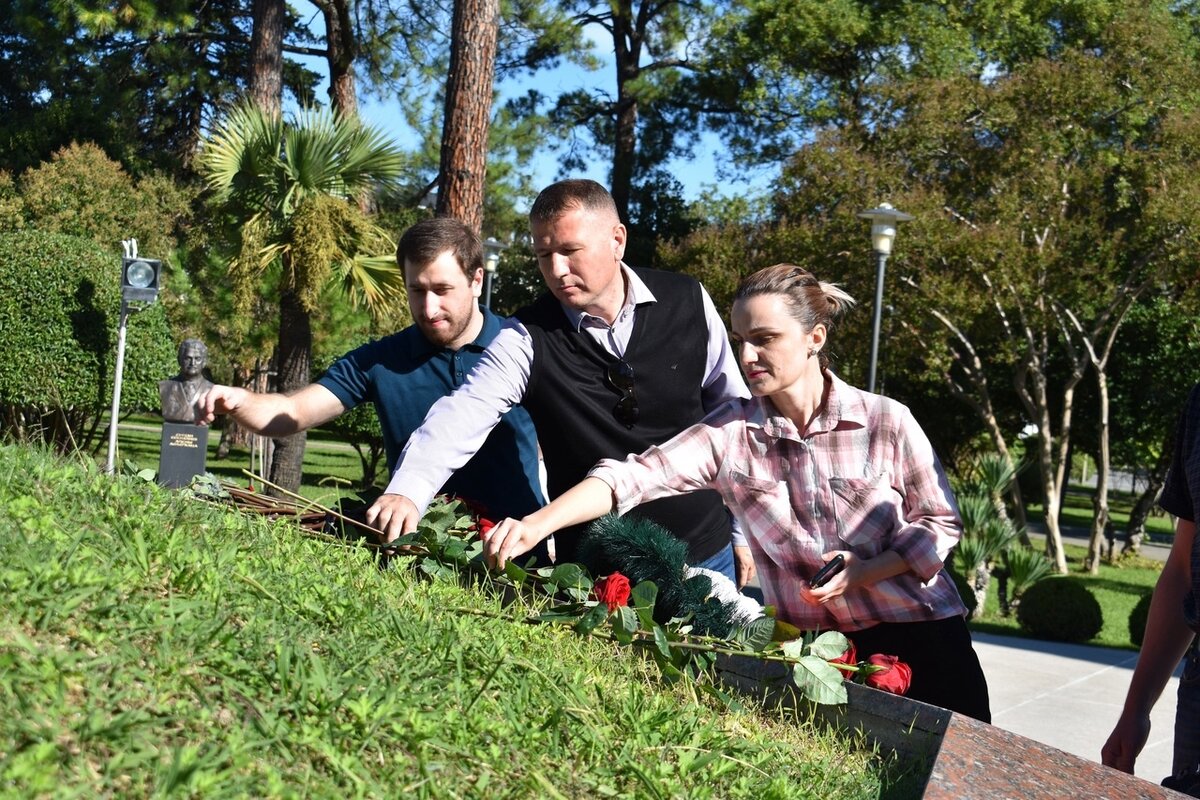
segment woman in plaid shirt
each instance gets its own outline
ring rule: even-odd
[[[488,535],[487,554],[496,565],[523,553],[556,530],[661,497],[703,489],[716,489],[742,522],[767,603],[776,606],[778,617],[804,629],[837,629],[851,637],[860,659],[877,652],[897,656],[913,668],[913,681],[907,696],[990,721],[987,687],[964,620],[965,608],[942,565],[961,535],[961,523],[949,484],[929,441],[906,407],[890,399],[853,388],[829,371],[825,349],[837,320],[854,302],[844,291],[791,264],[762,269],[741,282],[732,309],[734,344],[753,398],[730,402],[664,444],[621,461],[603,460],[582,482],[524,520],[505,520]],[[845,557],[845,568],[817,589],[807,579],[838,553]]]

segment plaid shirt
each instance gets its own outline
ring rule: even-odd
[[[729,402],[664,444],[622,461],[605,459],[589,473],[612,486],[620,514],[647,500],[707,488],[718,491],[743,524],[767,603],[776,606],[779,617],[803,629],[859,630],[883,622],[938,620],[965,613],[964,606],[942,563],[961,536],[961,522],[948,481],[926,436],[905,406],[890,399],[858,390],[827,372],[829,386],[825,407],[804,435],[764,397]],[[852,589],[822,607],[807,604],[799,596],[800,583],[823,565],[822,553],[846,549],[865,560],[891,549],[905,561],[910,570],[872,585]]]

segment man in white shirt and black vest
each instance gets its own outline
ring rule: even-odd
[[[501,415],[518,402],[529,411],[544,455],[550,498],[576,484],[600,458],[621,458],[667,440],[731,399],[749,397],[722,323],[707,292],[697,281],[684,275],[632,268],[622,262],[627,236],[609,192],[592,180],[565,180],[551,185],[538,196],[530,213],[534,249],[548,292],[508,320],[462,387],[433,406],[421,428],[410,438],[386,492],[368,512],[367,520],[384,530],[389,541],[416,528],[419,517],[446,476],[469,458]],[[754,572],[745,542],[731,539],[731,518],[715,492],[707,490],[646,503],[633,511],[661,524],[689,545],[689,564],[724,572],[744,585]],[[572,561],[579,531],[564,531],[555,535],[558,561]]]

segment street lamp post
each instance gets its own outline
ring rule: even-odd
[[[126,328],[129,315],[154,302],[159,292],[159,277],[161,269],[161,260],[138,258],[136,238],[122,241],[125,255],[122,261],[121,298],[113,394],[110,416],[109,439],[105,471],[109,474],[115,473],[115,458],[126,339]]]
[[[483,242],[484,254],[485,285],[484,304],[486,308],[490,309],[491,294],[495,274],[500,261],[502,252],[507,246],[492,236]]]
[[[886,262],[891,252],[898,222],[913,220],[913,216],[895,209],[888,203],[881,203],[879,207],[861,212],[857,216],[871,221],[871,236],[872,248],[877,260],[876,271],[876,285],[872,329],[872,335],[868,379],[868,392],[875,392],[884,281]]]

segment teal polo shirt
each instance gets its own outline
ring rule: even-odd
[[[368,401],[374,404],[385,439],[389,477],[411,434],[420,427],[432,405],[461,385],[501,327],[502,319],[481,306],[485,321],[477,338],[457,351],[433,346],[415,325],[360,347],[339,359],[315,382],[331,391],[348,410]],[[505,413],[480,450],[443,485],[442,493],[453,494],[482,505],[496,520],[507,516],[520,518],[545,504],[539,481],[536,433],[525,409],[517,406]]]

